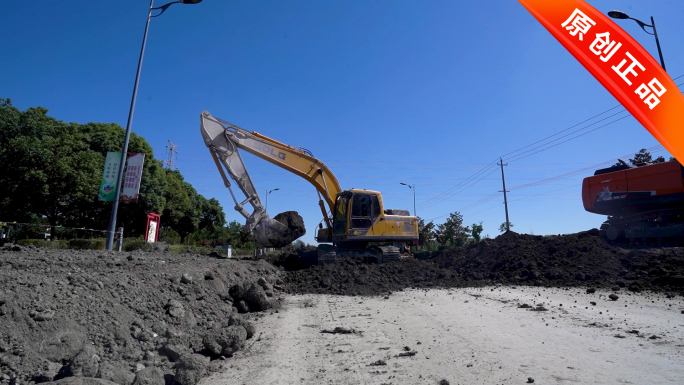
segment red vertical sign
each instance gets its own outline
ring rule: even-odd
[[[684,163],[684,96],[673,81],[651,55],[632,38],[607,17],[582,0],[518,0],[638,121],[681,163]]]

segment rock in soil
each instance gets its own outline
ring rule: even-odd
[[[256,330],[254,325],[248,321],[242,316],[238,314],[231,314],[228,320],[227,326],[241,326],[245,328],[246,332],[246,338],[249,339],[253,336]]]
[[[187,355],[182,357],[176,365],[174,381],[181,385],[194,385],[198,383],[201,378],[205,373],[205,366],[206,366],[204,357],[197,355]]]
[[[106,380],[98,378],[82,377],[69,377],[53,382],[46,382],[42,384],[49,385],[117,385],[116,383]]]
[[[205,335],[203,339],[204,346],[211,355],[215,356],[229,356],[243,348],[247,335],[246,329],[242,326],[230,326],[212,331]]]
[[[228,289],[234,286],[251,288],[254,284],[264,291],[257,281],[262,277],[266,283],[284,279],[284,272],[265,261],[218,259],[196,254],[177,254],[161,252],[112,252],[96,250],[60,250],[23,247],[19,251],[2,247],[0,254],[0,384],[4,373],[16,373],[16,383],[44,382],[63,377],[58,383],[114,383],[131,385],[138,374],[138,382],[142,381],[142,376],[158,367],[162,372],[154,381],[164,381],[164,374],[170,375],[181,356],[205,351],[203,340],[208,331],[222,328],[234,312]],[[240,329],[237,340],[228,350],[241,346],[249,330],[252,335],[255,329],[245,320],[227,326]]]
[[[245,294],[244,297],[245,300],[250,309],[254,311],[262,311],[267,310],[272,306],[263,288],[257,284],[252,284]]]
[[[98,372],[100,359],[95,348],[91,345],[86,345],[70,362],[59,371],[57,378],[58,379],[74,376],[79,377],[96,377]]]
[[[123,363],[119,362],[104,362],[99,365],[98,373],[95,377],[106,380],[122,385],[128,385],[132,384],[135,378],[135,374],[132,373],[127,365]]]
[[[165,385],[164,372],[160,368],[152,367],[147,367],[135,373],[135,378],[132,385]]]

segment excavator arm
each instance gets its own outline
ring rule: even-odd
[[[253,231],[258,243],[264,246],[274,246],[273,239],[282,239],[287,233],[287,226],[270,218],[266,213],[238,150],[243,150],[293,173],[309,181],[316,189],[319,196],[319,204],[327,228],[332,228],[332,221],[328,213],[332,213],[336,197],[341,190],[339,183],[330,170],[319,160],[313,157],[311,153],[303,149],[289,146],[257,133],[248,131],[213,116],[205,110],[201,115],[201,131],[205,144],[208,148],[223,179],[225,185],[229,190],[236,205],[235,209],[247,219],[244,230]],[[239,203],[231,188],[231,184],[226,175],[226,171],[247,198]],[[245,204],[249,204],[254,208],[251,214],[245,209]]]

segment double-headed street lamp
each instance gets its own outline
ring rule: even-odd
[[[617,10],[613,10],[608,12],[608,16],[615,19],[631,19],[637,22],[642,29],[647,33],[655,36],[655,38],[659,54],[661,65],[664,70],[666,69],[659,41],[655,24],[653,16],[651,19],[652,24],[650,25],[629,16],[625,13]],[[653,33],[649,32],[645,27],[650,27],[653,29]]]
[[[124,165],[126,160],[131,130],[133,116],[138,87],[142,63],[150,21],[151,18],[159,16],[167,10],[172,5],[177,3],[186,4],[197,4],[203,0],[180,0],[165,4],[163,6],[154,8],[153,5],[154,0],[151,0],[148,12],[148,16],[145,29],[136,75],[127,124],[121,158],[119,164],[118,175],[115,190],[115,196],[107,234],[106,247],[107,250],[112,250],[114,236],[116,225],[124,168]],[[152,12],[159,9],[161,12],[153,16]]]
[[[411,185],[404,183],[400,182],[401,185],[404,185],[408,187],[412,190],[413,190],[414,202],[414,216],[417,216],[416,209],[416,197],[415,184]]]
[[[276,191],[280,189],[278,188],[274,188],[276,189],[268,190],[267,189],[266,196],[265,206],[265,210],[267,213],[268,201],[268,196],[274,191]]]

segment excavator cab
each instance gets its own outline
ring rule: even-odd
[[[382,209],[378,193],[370,191],[357,191],[349,190],[341,193],[337,196],[333,218],[333,236],[338,236],[365,234],[370,230],[381,215]]]
[[[418,218],[409,216],[405,210],[384,210],[381,192],[357,189],[343,191],[337,194],[332,217],[332,234],[326,229],[319,230],[319,242],[324,241],[336,243],[351,242],[359,244],[373,242],[401,242],[418,239],[416,222]]]

